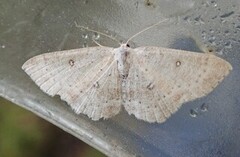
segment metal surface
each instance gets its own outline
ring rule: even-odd
[[[0,95],[17,104],[33,112],[98,149],[109,156],[160,156],[166,157],[191,156],[198,157],[215,156],[219,157],[228,156],[240,156],[240,143],[238,139],[240,135],[240,97],[240,50],[240,2],[236,0],[225,1],[221,0],[216,1],[180,0],[135,0],[129,1],[117,0],[93,0],[45,1],[35,0],[7,1],[3,0],[0,5]],[[42,92],[21,69],[23,63],[33,56],[47,52],[77,48],[96,45],[91,41],[94,36],[100,44],[111,47],[116,47],[117,43],[107,38],[78,28],[73,25],[75,20],[81,25],[109,34],[120,40],[125,41],[132,35],[148,26],[166,18],[169,20],[133,39],[130,43],[132,47],[145,46],[150,45],[194,51],[214,51],[219,57],[223,58],[232,64],[233,70],[227,78],[211,93],[205,97],[185,104],[181,109],[163,124],[151,124],[136,119],[123,111],[112,119],[95,122],[82,115],[76,115],[67,104],[63,102],[57,97],[52,98]]]

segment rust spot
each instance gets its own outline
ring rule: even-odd
[[[177,94],[173,96],[173,101],[176,102],[180,101],[181,97],[182,99],[183,94],[181,93]]]
[[[69,60],[69,65],[72,66],[74,66],[74,60],[72,59]]]
[[[131,90],[130,92],[129,90],[129,97],[134,97],[135,95],[135,91]]]
[[[208,52],[212,53],[214,51],[211,47],[210,49],[209,47]]]
[[[99,83],[97,82],[96,81],[93,85],[93,87],[98,88],[100,87]]]
[[[181,62],[179,61],[180,60],[176,61],[176,67],[177,67],[181,66]]]
[[[154,6],[152,1],[151,3],[151,0],[145,0],[145,5],[148,6]]]
[[[108,113],[113,113],[115,111],[115,107],[113,106],[108,106],[105,108],[107,114]]]
[[[147,89],[152,90],[154,87],[153,83],[150,83],[147,85]]]
[[[172,94],[172,91],[170,91],[166,93],[169,95]]]

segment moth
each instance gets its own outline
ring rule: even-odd
[[[22,68],[40,88],[44,92],[51,96],[59,95],[62,100],[66,101],[77,114],[83,113],[95,121],[102,118],[107,119],[119,113],[123,106],[130,115],[132,114],[138,119],[152,123],[154,122],[161,123],[165,121],[181,107],[185,103],[207,95],[227,76],[233,67],[226,61],[214,55],[201,53],[150,46],[139,47],[134,49],[130,48],[128,44],[129,40],[144,31],[152,27],[152,26],[138,33],[133,36],[125,43],[116,48],[102,46],[90,47],[47,53],[36,56],[30,59],[23,64]]]

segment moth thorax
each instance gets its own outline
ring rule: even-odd
[[[129,54],[128,50],[122,47],[121,47],[117,49],[116,48],[115,58],[117,61],[119,74],[123,77],[121,78],[126,78],[128,75],[129,67],[128,58],[128,54]]]

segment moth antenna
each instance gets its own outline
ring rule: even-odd
[[[119,41],[113,37],[104,33],[91,29],[80,25],[79,26],[75,20],[74,22],[76,27],[85,29],[86,30],[100,34],[109,38],[115,41],[120,45],[121,45],[120,41]]]
[[[92,39],[95,44],[101,47],[103,47],[103,45],[102,45],[96,41],[97,40]]]
[[[137,33],[132,36],[127,40],[126,44],[135,37],[140,34],[158,25],[166,21],[168,19],[164,19],[164,20],[158,22],[148,27]]]

